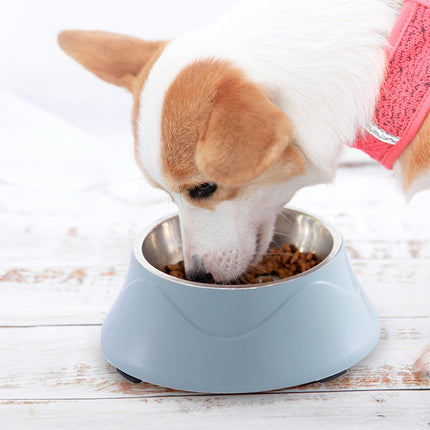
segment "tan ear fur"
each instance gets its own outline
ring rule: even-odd
[[[417,181],[421,176],[430,171],[430,113],[429,113],[420,128],[418,132],[410,144],[406,148],[399,157],[403,172],[403,185],[406,192],[411,188],[415,181]]]
[[[233,73],[221,83],[216,92],[213,102],[213,107],[205,130],[201,136],[196,149],[196,162],[199,169],[213,181],[229,186],[242,184],[252,180],[261,175],[281,157],[289,142],[293,141],[294,129],[288,117],[271,102],[263,90],[243,77]]]
[[[67,30],[69,31],[62,31],[58,36],[58,42],[63,51],[73,58],[87,69],[103,80],[112,84],[124,87],[132,92],[135,80],[140,71],[143,67],[151,58],[155,54],[168,43],[164,41],[145,41],[134,37],[99,31]]]

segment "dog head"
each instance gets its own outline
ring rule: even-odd
[[[275,218],[283,206],[302,185],[302,178],[306,170],[304,158],[295,144],[293,126],[290,120],[270,99],[267,90],[247,77],[246,73],[230,61],[217,58],[194,57],[184,54],[187,50],[173,42],[149,42],[130,37],[102,32],[66,31],[59,34],[59,43],[64,51],[103,80],[124,87],[132,93],[134,99],[133,120],[136,161],[152,185],[167,191],[178,206],[182,232],[186,272],[190,279],[201,280],[210,277],[222,284],[240,276],[249,266],[258,262],[266,251],[273,235]]]

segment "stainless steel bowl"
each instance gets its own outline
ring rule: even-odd
[[[338,251],[342,242],[341,235],[334,229],[314,216],[292,209],[285,209],[277,218],[275,226],[275,233],[270,247],[280,247],[283,243],[295,245],[300,252],[311,252],[316,254],[321,261],[318,265],[306,272],[284,280],[276,280],[272,283],[240,285],[218,285],[208,284],[211,288],[217,287],[222,288],[254,288],[258,286],[266,286],[278,282],[286,282],[300,276],[306,276],[311,271],[315,271],[322,265],[327,263]],[[146,231],[142,235],[142,242],[136,241],[136,254],[141,264],[149,270],[161,277],[165,277],[173,281],[195,286],[201,286],[208,287],[208,285],[192,281],[183,281],[172,277],[164,272],[167,264],[174,264],[183,259],[182,242],[178,215],[174,215],[164,220],[155,227]]]

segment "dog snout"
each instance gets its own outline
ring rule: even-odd
[[[190,267],[187,267],[187,261],[185,267],[186,265],[187,278],[192,281],[203,283],[215,283],[214,277],[206,270],[203,258],[197,255],[193,255],[190,260],[191,260]]]
[[[195,282],[212,284],[216,282],[215,281],[212,275],[213,274],[202,272],[192,272],[189,277],[190,280]]]

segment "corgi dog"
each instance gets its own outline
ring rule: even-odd
[[[198,30],[172,41],[151,41],[99,31],[62,31],[57,38],[64,51],[101,79],[127,89],[135,100],[132,116],[136,162],[152,185],[167,191],[178,206],[187,276],[192,280],[225,283],[237,278],[265,254],[271,240],[277,214],[301,187],[332,181],[343,148],[366,134],[384,142],[392,138],[399,139],[375,122],[374,116],[389,64],[390,36],[396,25],[403,32],[402,8],[425,8],[413,23],[426,36],[426,8],[430,7],[429,0],[367,0],[353,1],[245,0],[237,3],[209,27]],[[410,143],[386,166],[395,169],[408,196],[430,186],[430,120],[428,114],[428,99],[424,93],[419,124],[408,129]],[[430,368],[430,350],[420,366]],[[420,82],[425,90],[430,83]]]

